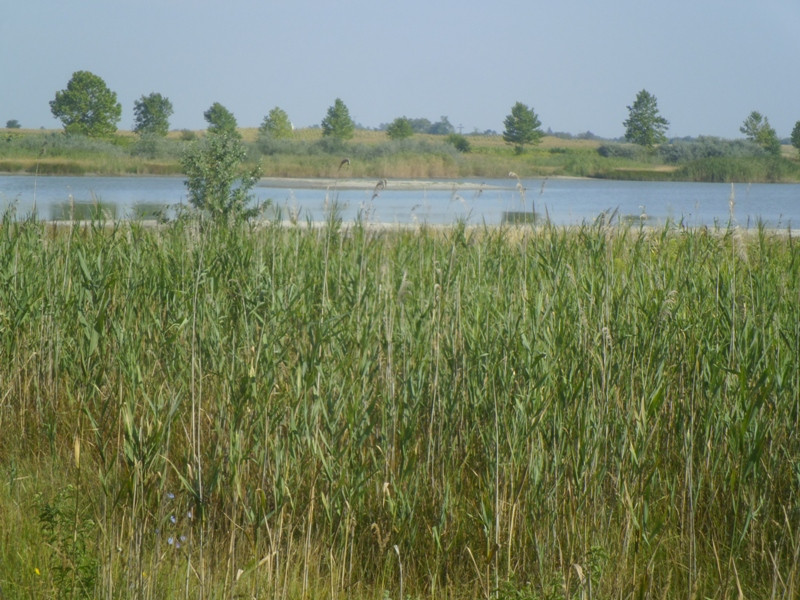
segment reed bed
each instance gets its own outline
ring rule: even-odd
[[[159,228],[124,222],[62,227],[5,217],[0,228],[0,587],[5,597],[177,598],[725,598],[730,597],[797,598],[800,583],[800,252],[792,236],[759,231],[581,226],[386,230],[363,223],[300,227],[273,224],[220,227],[186,218]]]

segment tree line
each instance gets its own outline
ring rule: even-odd
[[[50,104],[52,114],[63,123],[65,132],[95,137],[109,136],[115,132],[122,112],[116,93],[110,90],[102,78],[88,71],[76,71],[68,83],[66,89],[58,91]],[[628,118],[623,122],[626,140],[649,149],[666,142],[669,123],[660,113],[656,96],[643,89],[637,95],[632,105],[628,106]],[[524,152],[525,147],[538,144],[544,136],[539,117],[532,108],[517,101],[504,121],[503,139],[518,153]],[[168,98],[158,93],[151,93],[134,101],[134,132],[143,135],[166,136],[169,130],[169,119],[173,113],[173,106]],[[469,150],[469,141],[455,131],[446,116],[437,123],[432,123],[426,119],[414,119],[402,116],[385,126],[387,136],[394,140],[405,139],[419,132],[449,135],[453,144],[462,151]],[[751,111],[739,129],[746,137],[774,156],[780,153],[781,142],[766,116],[757,111]],[[322,134],[343,142],[353,137],[355,125],[344,102],[338,97],[321,122]],[[232,112],[216,101],[204,114],[209,133],[222,133],[238,137],[236,120]],[[265,117],[259,128],[261,133],[277,139],[290,137],[293,129],[287,112],[276,106]],[[793,146],[800,151],[800,120],[795,124],[790,138]],[[21,127],[17,120],[9,120],[6,125],[10,128]]]

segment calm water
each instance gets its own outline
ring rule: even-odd
[[[327,219],[333,205],[344,222],[351,222],[360,217],[366,221],[403,224],[412,223],[451,224],[459,220],[474,224],[497,224],[510,220],[530,220],[534,208],[537,219],[548,218],[555,224],[564,225],[591,222],[604,213],[613,215],[617,219],[658,225],[669,220],[692,226],[727,224],[730,216],[730,199],[733,194],[735,222],[741,226],[754,226],[759,220],[771,227],[799,229],[800,225],[800,184],[731,184],[614,181],[577,179],[523,179],[524,195],[514,179],[490,180],[419,182],[418,189],[401,188],[391,181],[373,199],[372,181],[363,182],[366,187],[347,187],[343,183],[315,189],[302,182],[264,182],[253,190],[258,202],[269,200],[283,218],[316,221]],[[168,216],[177,205],[188,202],[183,177],[64,177],[0,176],[0,211],[15,205],[18,217],[29,215],[35,206],[41,219],[67,220],[73,214],[82,219],[97,210],[112,218],[150,218],[165,210]]]

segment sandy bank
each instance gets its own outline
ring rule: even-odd
[[[374,189],[380,181],[384,181],[384,189],[389,190],[419,191],[430,190],[467,190],[514,189],[517,181],[509,179],[508,186],[490,185],[477,180],[469,180],[465,181],[453,180],[392,179],[381,180],[373,178],[356,179],[352,178],[294,178],[266,177],[259,180],[258,186],[267,188],[328,189],[335,188],[339,189],[368,190]]]

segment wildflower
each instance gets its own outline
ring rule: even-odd
[[[41,574],[40,569],[39,571],[38,567],[35,567],[34,570],[35,575],[40,576]]]

